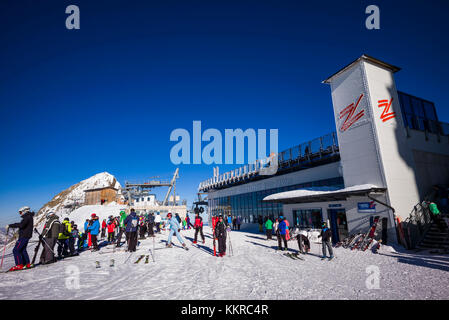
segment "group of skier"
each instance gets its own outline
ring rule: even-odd
[[[310,242],[306,235],[297,230],[294,235],[291,234],[289,228],[289,223],[287,219],[281,215],[279,218],[274,219],[271,217],[266,217],[264,222],[261,216],[258,217],[259,231],[262,232],[264,227],[265,229],[267,240],[272,240],[273,233],[275,234],[278,242],[278,250],[284,251],[288,251],[288,242],[293,236],[297,240],[299,252],[304,254],[310,251]],[[331,239],[331,230],[327,226],[325,222],[322,222],[321,231],[318,237],[322,239],[322,257],[323,259],[327,257],[327,250],[329,253],[329,259],[334,258],[333,253]],[[281,245],[284,244],[284,247]]]
[[[137,248],[138,238],[144,239],[146,232],[149,237],[155,237],[155,232],[160,233],[161,228],[164,224],[158,212],[156,216],[152,213],[138,216],[135,210],[131,209],[130,214],[126,215],[125,211],[121,211],[119,216],[110,216],[100,224],[99,218],[94,212],[90,219],[86,219],[83,232],[79,231],[77,225],[66,217],[61,223],[58,216],[53,212],[47,213],[44,229],[39,236],[39,245],[44,246],[40,259],[40,264],[48,264],[69,256],[78,255],[81,250],[90,249],[94,252],[100,250],[98,242],[100,236],[103,240],[108,232],[106,243],[121,247],[121,239],[125,233],[127,247],[126,251],[135,252]],[[10,271],[32,268],[36,254],[31,263],[26,249],[33,232],[33,218],[34,214],[29,207],[23,207],[18,211],[22,218],[21,222],[10,225],[6,228],[19,228],[18,239],[13,250],[15,265]],[[306,253],[310,251],[310,243],[306,235],[298,232],[291,236],[289,229],[289,222],[285,217],[281,216],[275,219],[266,217],[260,230],[265,228],[267,240],[271,240],[275,234],[278,242],[278,250],[288,251],[288,242],[292,237],[296,238],[300,253]],[[184,220],[177,214],[168,213],[165,226],[169,228],[169,233],[166,246],[172,247],[172,239],[175,235],[182,247],[188,250],[186,243],[180,234],[181,229],[187,229],[191,227],[195,230],[193,244],[198,244],[198,234],[204,245],[205,241],[202,216],[196,211],[193,225],[188,215]],[[215,253],[215,241],[218,241],[218,258],[226,255],[226,242],[231,229],[240,229],[241,220],[237,217],[219,215],[212,217],[212,224],[214,239],[214,255]],[[330,259],[334,258],[331,241],[331,230],[323,222],[321,233],[323,258],[325,258],[328,250]],[[58,244],[56,256],[54,248]]]
[[[103,221],[100,226],[99,218],[94,212],[90,219],[86,219],[83,232],[80,232],[77,225],[66,217],[62,222],[55,212],[48,212],[45,216],[46,220],[42,233],[39,234],[39,242],[35,249],[35,254],[31,262],[27,250],[27,246],[33,234],[34,214],[27,205],[19,209],[19,213],[22,219],[21,222],[12,224],[6,226],[8,235],[10,229],[18,229],[18,239],[13,250],[13,254],[15,261],[15,266],[8,271],[15,271],[34,267],[34,264],[38,250],[41,244],[43,249],[39,261],[40,264],[50,264],[67,257],[79,255],[79,251],[86,249],[92,250],[92,252],[100,250],[98,241],[104,239],[107,231],[108,232],[107,243],[110,244],[116,241],[116,246],[120,248],[123,234],[126,236],[127,251],[136,251],[137,241],[137,233],[140,231],[141,238],[147,230],[149,236],[154,236],[154,228],[156,225],[156,232],[160,233],[160,228],[161,218],[158,212],[156,217],[152,214],[138,216],[133,208],[127,217],[125,211],[121,211],[119,216],[115,217],[111,216]],[[57,244],[57,250],[54,249]]]

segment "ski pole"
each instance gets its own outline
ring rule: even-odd
[[[42,236],[42,241],[53,254],[54,256],[55,254],[54,250],[50,247],[43,237]],[[37,230],[35,227],[34,230],[39,236],[40,237],[41,235]]]
[[[153,250],[152,254],[153,262],[155,262],[155,238],[154,240],[155,236],[153,236]]]
[[[8,237],[9,229],[8,227],[6,235],[5,244],[2,256],[1,262],[0,269],[2,269],[3,262],[6,250],[6,247],[8,243]]]

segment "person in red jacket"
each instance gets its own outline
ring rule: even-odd
[[[113,220],[109,220],[107,227],[108,235],[108,242],[111,243],[114,241],[115,233],[115,228],[116,226]]]
[[[103,239],[105,236],[107,226],[106,219],[104,219],[101,226],[101,238]]]
[[[205,242],[205,238],[203,232],[203,226],[202,217],[199,216],[199,213],[195,213],[195,221],[193,227],[195,230],[195,235],[193,243],[197,243],[198,232],[200,234],[203,241],[203,245]]]

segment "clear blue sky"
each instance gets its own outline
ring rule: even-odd
[[[449,88],[448,36],[449,6],[448,1],[229,1],[98,1],[47,1],[3,0],[0,4],[0,151],[0,225],[17,219],[17,209],[26,204],[37,210],[60,191],[98,172],[108,171],[122,182],[156,175],[169,178],[175,169],[169,156],[173,142],[169,141],[170,132],[176,128],[192,129],[192,120],[201,120],[204,128],[244,128],[279,128],[279,149],[284,149],[335,130],[329,87],[320,82],[364,53],[401,67],[395,78],[398,89],[435,102],[440,120],[449,122],[447,99]],[[212,165],[181,165],[177,189],[183,198],[194,199],[198,183],[212,175]],[[365,25],[365,7],[377,3],[381,12],[381,30],[366,30]],[[65,29],[65,7],[71,4],[79,5],[81,13],[81,30]]]

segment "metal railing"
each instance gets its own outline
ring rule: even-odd
[[[432,223],[431,214],[426,202],[424,201],[415,205],[409,217],[402,222],[403,226],[404,234],[405,241],[408,249],[413,249],[417,247],[424,237],[426,233],[430,227]]]
[[[434,120],[430,120],[425,118],[414,115],[406,114],[407,122],[404,124],[409,128],[415,130],[422,131],[435,134],[441,136],[449,136],[449,123]]]
[[[433,190],[426,196],[425,196],[423,201],[415,205],[409,216],[402,223],[402,228],[404,232],[404,239],[406,243],[407,249],[412,249],[416,248],[423,239],[426,233],[429,229],[432,223],[431,213],[428,204],[429,201],[433,201],[435,199],[437,192]]]
[[[200,183],[198,187],[199,191],[204,191],[210,188],[223,185],[244,179],[250,178],[258,175],[262,168],[266,168],[268,164],[273,165],[273,161],[277,162],[278,168],[282,170],[289,167],[305,164],[315,161],[318,159],[322,159],[339,151],[337,135],[335,131],[328,134],[307,142],[298,145],[278,153],[274,157],[258,160],[253,163],[248,164],[241,167],[211,178]]]

